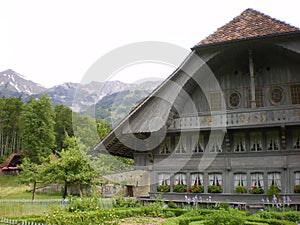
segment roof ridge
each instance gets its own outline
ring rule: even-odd
[[[252,8],[247,8],[249,9],[244,10],[241,14],[246,11],[251,11],[256,13],[259,14],[264,15],[262,16],[267,17],[273,20],[288,26],[292,28],[294,28],[298,30],[300,30],[299,28],[286,22],[271,16],[259,11]]]
[[[299,32],[300,29],[285,22],[260,12],[249,7],[240,14],[224,25],[220,27],[213,33],[202,40],[195,47],[204,45],[220,43],[229,41],[254,38],[255,37],[260,37],[270,35],[275,35],[288,33],[295,32]]]

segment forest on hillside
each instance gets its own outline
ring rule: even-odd
[[[44,95],[36,99],[32,98],[25,103],[23,102],[21,97],[0,98],[0,152],[1,162],[11,154],[21,151],[32,159],[39,156],[46,156],[52,153],[61,151],[63,147],[63,139],[66,134],[72,138],[76,132],[80,134],[81,141],[85,145],[90,147],[95,145],[110,129],[110,124],[102,120],[95,119],[87,116],[82,116],[74,112],[69,108],[63,105],[52,106],[50,99],[48,95]],[[98,135],[90,135],[96,129]],[[76,124],[72,122],[76,120]],[[84,129],[84,133],[81,129]]]

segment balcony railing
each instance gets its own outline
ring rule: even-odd
[[[262,108],[254,110],[237,111],[215,112],[211,112],[210,114],[184,115],[179,118],[174,120],[172,125],[169,128],[169,130],[186,129],[201,129],[220,128],[254,126],[264,126],[296,124],[300,124],[300,107],[295,107],[277,108]]]

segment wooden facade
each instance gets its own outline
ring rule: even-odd
[[[212,198],[217,201],[245,201],[251,203],[267,201],[267,194],[270,187],[278,187],[282,201],[289,199],[300,204],[300,193],[296,190],[300,185],[300,40],[300,30],[254,10],[249,9],[192,48],[192,52],[185,61],[166,81],[138,106],[96,147],[95,151],[106,150],[114,154],[133,157],[135,161],[135,168],[150,171],[150,197],[161,191],[168,199],[184,199],[185,195],[197,195],[204,199]],[[249,28],[247,33],[242,33],[236,26]]]

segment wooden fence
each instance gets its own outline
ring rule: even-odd
[[[6,218],[0,218],[0,224],[3,225],[7,224],[14,225],[46,225],[42,223],[33,222],[25,221],[10,219]]]

